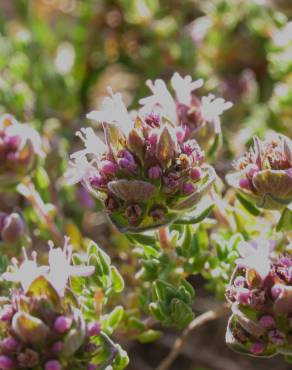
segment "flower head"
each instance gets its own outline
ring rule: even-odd
[[[127,113],[119,94],[112,94],[103,105],[103,110],[91,113],[87,116],[103,124],[105,140],[101,142],[91,129],[82,129],[78,134],[84,142],[85,148],[73,154],[69,170],[66,175],[71,184],[80,181],[91,193],[102,201],[111,219],[121,231],[138,231],[161,226],[173,221],[182,211],[194,207],[208,190],[215,179],[215,173],[212,167],[203,164],[204,158],[204,153],[200,148],[196,140],[188,138],[181,126],[175,126],[163,117],[160,110],[156,110],[153,105],[149,108],[136,112],[131,115]],[[156,81],[153,86],[153,100],[167,88],[163,81]],[[174,102],[169,94],[165,96],[164,104],[169,106]],[[184,83],[193,86],[187,77]]]
[[[4,187],[15,184],[31,170],[35,162],[36,156],[43,156],[44,154],[41,148],[41,140],[39,134],[32,128],[25,124],[21,124],[16,121],[15,118],[9,115],[4,115],[0,117],[0,186]]]
[[[226,297],[232,305],[232,315],[229,321],[226,337],[227,344],[237,351],[257,356],[272,356],[278,353],[291,353],[292,349],[290,318],[292,310],[292,258],[290,254],[276,256],[271,254],[272,244],[266,240],[262,240],[256,242],[240,244],[239,251],[242,257],[237,262],[237,266],[226,292]]]
[[[0,351],[0,368],[7,369],[32,368],[61,369],[64,364],[76,368],[81,364],[84,368],[92,362],[92,352],[90,346],[95,345],[88,334],[88,326],[78,304],[72,300],[72,291],[68,297],[69,276],[87,276],[93,272],[93,266],[71,266],[71,252],[67,238],[64,249],[50,247],[48,266],[38,266],[36,253],[33,253],[31,261],[24,252],[24,260],[19,266],[14,259],[12,268],[16,271],[3,273],[2,278],[11,282],[11,288],[6,297],[1,297],[0,304],[1,313],[0,318],[0,338],[1,342]],[[95,335],[101,334],[95,330]]]
[[[228,182],[238,190],[242,192],[256,201],[259,207],[270,209],[276,209],[283,208],[291,202],[292,198],[292,142],[289,138],[279,134],[274,134],[265,141],[261,141],[257,138],[254,138],[254,147],[249,150],[243,157],[236,161],[235,166],[236,172],[227,177]]]
[[[183,77],[176,72],[170,81],[175,92],[175,99],[171,94],[167,88],[166,84],[160,79],[153,81],[147,81],[147,85],[153,93],[151,96],[141,99],[140,102],[146,110],[160,108],[160,114],[174,125],[183,127],[188,138],[195,138],[203,149],[210,149],[215,139],[215,135],[220,134],[220,115],[226,110],[232,107],[232,102],[227,102],[222,98],[216,98],[211,94],[200,99],[195,95],[194,91],[203,85],[202,79],[193,81],[190,75]]]

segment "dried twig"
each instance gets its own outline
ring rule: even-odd
[[[177,338],[170,352],[167,356],[159,365],[156,370],[167,370],[179,354],[183,346],[191,332],[195,329],[210,321],[214,320],[225,315],[229,312],[229,307],[227,304],[208,311],[200,315],[193,320],[183,332],[181,336]]]

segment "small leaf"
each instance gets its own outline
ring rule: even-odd
[[[162,332],[157,330],[149,329],[138,336],[138,340],[142,343],[149,343],[154,341],[158,339],[162,336]]]
[[[111,329],[115,329],[118,325],[123,317],[124,313],[124,308],[121,306],[116,306],[113,311],[109,314],[107,321],[107,322]]]
[[[17,335],[22,341],[30,343],[34,345],[42,345],[45,341],[49,333],[49,329],[43,322],[43,321],[36,317],[32,316],[27,313],[23,312],[18,312],[13,316],[12,323],[12,327],[14,331]]]
[[[40,298],[43,296],[56,308],[60,307],[61,302],[60,301],[60,297],[56,290],[55,289],[47,279],[43,276],[39,276],[32,282],[28,289],[27,294],[29,296],[35,298]]]
[[[113,286],[113,290],[117,293],[123,291],[124,287],[124,282],[122,277],[119,272],[116,268],[115,266],[111,266],[111,277]]]
[[[195,214],[198,212],[192,212],[190,216],[186,218],[182,219],[177,219],[179,220],[174,221],[174,224],[183,225],[193,225],[202,222],[210,213],[214,207],[214,204],[212,204],[210,205],[198,214]]]
[[[254,204],[250,203],[252,202],[246,198],[246,197],[239,193],[236,193],[236,196],[237,198],[246,210],[250,213],[255,216],[259,216],[261,214],[261,210],[257,208]]]
[[[279,231],[289,231],[289,233],[292,229],[292,206],[285,208],[282,213],[279,221],[276,227],[276,230]]]

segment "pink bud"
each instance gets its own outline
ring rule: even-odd
[[[64,344],[62,341],[57,341],[59,342],[55,342],[52,347],[52,351],[56,353],[60,353],[63,350]]]
[[[88,324],[87,331],[88,336],[96,336],[100,334],[101,328],[101,324],[98,322],[92,322]]]
[[[1,344],[2,347],[7,351],[12,352],[16,350],[18,346],[18,342],[12,337],[8,337],[4,338]]]
[[[239,180],[239,185],[242,189],[251,190],[252,188],[250,181],[247,178],[243,178]]]
[[[114,176],[117,170],[117,166],[114,162],[107,160],[105,160],[101,162],[101,168],[100,168],[104,175],[107,175]]]
[[[72,324],[72,319],[65,316],[59,316],[55,321],[54,326],[54,330],[59,333],[63,333],[67,332],[70,328]]]
[[[240,288],[237,293],[237,299],[239,303],[245,305],[249,304],[250,293],[248,289],[244,288]]]
[[[149,137],[149,141],[152,146],[155,146],[156,145],[158,140],[158,136],[157,133],[151,133],[151,135]]]
[[[190,171],[190,176],[192,180],[197,181],[195,180],[200,180],[202,176],[202,172],[200,168],[196,167],[194,169],[193,167]]]
[[[183,185],[183,193],[187,195],[193,193],[195,190],[196,189],[194,184],[190,183],[187,183]]]
[[[0,355],[0,369],[3,370],[10,370],[15,369],[15,362],[9,357],[4,355]]]
[[[179,127],[176,132],[176,136],[179,144],[182,144],[184,140],[185,136],[185,132],[184,128],[180,127]]]
[[[269,315],[264,315],[266,316],[262,316],[259,321],[260,325],[264,327],[264,328],[268,328],[273,326],[275,325],[275,321],[273,317]]]
[[[284,290],[284,287],[280,284],[275,284],[271,289],[271,294],[274,299],[276,299],[281,295]]]
[[[60,362],[56,360],[49,360],[51,361],[47,361],[45,365],[45,370],[61,370],[62,367]]]
[[[160,167],[158,166],[155,166],[151,167],[148,171],[148,177],[151,179],[155,180],[160,178],[162,174],[162,171]]]
[[[105,186],[106,184],[106,179],[99,175],[97,175],[93,177],[90,181],[90,185],[96,188],[100,188]]]
[[[20,144],[21,143],[21,139],[20,136],[6,136],[5,138],[5,142],[10,150],[16,150]]]
[[[87,366],[87,370],[96,370],[97,369],[97,365],[93,364],[88,364]]]
[[[0,320],[3,321],[10,321],[13,315],[13,310],[11,306],[7,305],[0,311]]]
[[[265,349],[265,347],[263,343],[259,342],[254,342],[251,346],[250,350],[253,354],[258,355],[262,353]]]

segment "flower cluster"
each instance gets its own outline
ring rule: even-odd
[[[76,134],[84,141],[85,148],[72,155],[71,169],[66,173],[70,183],[81,182],[90,192],[103,201],[112,221],[122,231],[140,231],[164,225],[174,220],[183,211],[194,207],[209,189],[215,179],[215,170],[204,163],[204,154],[193,135],[196,130],[207,122],[219,123],[219,114],[230,106],[221,99],[214,99],[210,96],[203,98],[201,104],[192,94],[193,89],[201,85],[201,81],[191,82],[190,75],[183,78],[176,73],[172,80],[177,92],[177,102],[172,98],[163,81],[158,80],[151,86],[154,95],[142,100],[144,107],[130,115],[123,103],[120,94],[114,94],[110,91],[110,96],[103,101],[103,110],[90,112],[87,117],[103,124],[106,144],[95,134],[91,128],[83,129]]]
[[[273,134],[270,138],[262,142],[258,138],[254,138],[254,148],[252,148],[241,158],[235,163],[236,173],[230,175],[226,178],[230,184],[242,192],[256,201],[258,206],[269,209],[279,209],[290,203],[292,199],[292,142],[289,138],[279,134]]]
[[[220,121],[220,115],[226,110],[232,107],[232,102],[227,102],[222,98],[217,98],[212,94],[205,96],[201,99],[193,93],[204,84],[202,80],[193,81],[189,75],[182,77],[176,72],[171,79],[171,84],[175,94],[175,98],[170,94],[164,81],[159,79],[154,81],[146,81],[153,95],[140,100],[141,104],[143,104],[146,110],[153,109],[153,107],[158,107],[162,115],[178,126],[182,127],[185,133],[186,138],[196,139],[201,147],[206,151],[214,144],[215,136],[221,132]]]
[[[71,250],[67,239],[64,249],[51,247],[49,254],[49,266],[38,266],[35,251],[30,260],[24,251],[24,260],[19,267],[15,260],[12,271],[4,273],[2,278],[13,283],[8,296],[1,297],[0,326],[0,368],[5,370],[24,368],[41,368],[47,370],[58,370],[72,366],[76,369],[96,369],[95,365],[91,364],[91,360],[97,350],[95,344],[91,342],[91,338],[99,334],[101,326],[97,323],[86,324],[81,311],[76,302],[72,304],[65,295],[69,276],[87,276],[93,273],[94,268],[90,266],[71,266]]]
[[[32,128],[24,124],[18,123],[11,115],[5,115],[0,117],[0,186],[4,187],[12,185],[16,183],[20,180],[32,169],[35,161],[36,155],[43,155],[41,148],[41,140],[39,134]]]
[[[227,298],[232,305],[232,315],[229,321],[226,337],[226,342],[234,350],[256,356],[272,356],[278,353],[287,354],[292,354],[292,327],[291,323],[292,303],[292,256],[288,253],[272,258],[272,247],[270,242],[265,240],[257,240],[259,241],[248,243],[243,242],[239,247],[239,251],[242,257],[237,260],[237,266],[227,290]]]

